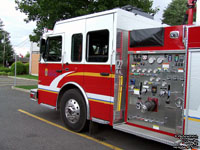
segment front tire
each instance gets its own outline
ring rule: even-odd
[[[61,100],[61,117],[63,121],[67,128],[69,128],[69,129],[77,132],[81,132],[86,126],[86,122],[87,122],[86,118],[87,116],[87,112],[83,96],[81,94],[77,89],[71,89],[67,91],[66,91],[62,97]]]

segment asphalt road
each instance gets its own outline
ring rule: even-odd
[[[81,134],[77,134],[69,131],[64,127],[62,121],[61,121],[59,112],[42,107],[35,102],[29,100],[29,94],[21,91],[12,90],[8,81],[6,86],[4,80],[10,80],[5,78],[0,77],[0,150],[66,150],[95,150],[103,150],[115,148],[131,150],[167,150],[172,149],[172,147],[153,141],[144,139],[136,136],[125,133],[115,130],[108,126],[99,126],[98,132],[92,136],[89,135],[88,130]],[[27,81],[20,81],[30,85],[33,82]]]
[[[13,85],[14,85],[14,77],[12,77],[0,76],[0,86]],[[37,83],[37,81],[35,80],[26,80],[17,78],[16,81],[16,85],[36,85]]]

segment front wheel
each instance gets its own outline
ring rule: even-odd
[[[61,100],[61,117],[63,121],[67,128],[68,128],[74,131],[79,132],[83,130],[85,128],[87,120],[86,121],[87,113],[87,112],[84,100],[80,92],[76,89],[71,89],[67,91],[66,91],[62,97]]]

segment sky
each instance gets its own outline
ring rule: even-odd
[[[26,15],[18,10],[15,9],[16,5],[14,1],[15,0],[1,0],[0,9],[0,17],[3,22],[4,26],[3,29],[10,33],[11,39],[10,39],[14,49],[17,54],[21,54],[24,56],[26,55],[27,51],[30,51],[30,46],[29,35],[32,34],[33,29],[36,28],[36,24],[35,22],[25,23],[24,20],[26,17]],[[161,21],[163,11],[172,0],[153,0],[153,8],[157,7],[161,10],[153,17],[158,21]]]
[[[10,33],[11,39],[11,43],[14,49],[17,54],[22,54],[24,57],[28,51],[30,50],[30,45],[29,36],[32,32],[36,25],[34,22],[26,23],[25,24],[24,20],[26,17],[26,15],[15,9],[16,6],[14,0],[1,0],[0,9],[0,17],[3,22],[4,25],[3,29]]]
[[[168,5],[172,0],[153,0],[153,8],[158,7],[160,10],[154,17],[155,20],[161,21],[162,17],[163,11],[164,10],[166,9]]]

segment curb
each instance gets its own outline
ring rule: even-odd
[[[19,88],[12,86],[11,88],[15,90],[22,91],[23,92],[30,93],[30,90],[26,90],[26,89]]]
[[[39,81],[35,79],[30,79],[18,77],[17,76],[16,79],[20,79],[32,81]],[[16,77],[9,76],[7,77],[15,79],[14,78]]]

